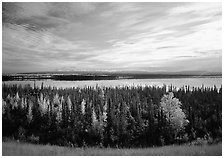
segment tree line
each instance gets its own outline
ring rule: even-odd
[[[33,88],[29,85],[24,86],[18,85],[7,85],[3,84],[2,91],[2,125],[3,138],[10,138],[44,144],[49,144],[78,147],[86,146],[115,147],[142,147],[155,146],[178,143],[184,143],[193,141],[199,138],[213,140],[221,139],[222,117],[222,90],[215,87],[193,87],[185,86],[179,89],[172,86],[165,86],[161,87],[151,86],[147,86],[101,87],[70,88],[62,89],[53,87],[35,86]]]

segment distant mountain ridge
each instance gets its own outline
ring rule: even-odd
[[[13,74],[7,75],[3,75],[2,78],[3,81],[16,80],[40,80],[44,79],[59,80],[73,81],[90,80],[108,80],[129,79],[149,79],[170,78],[177,78],[198,77],[219,77],[223,75],[221,73],[198,71],[191,72],[193,71],[175,72],[171,72],[173,73],[167,72],[155,72],[151,73],[147,72],[138,72],[140,71],[135,72],[131,71],[132,72],[122,71],[118,71],[120,72],[114,71],[115,72],[95,71],[64,71],[66,72],[59,71],[61,72],[55,71],[51,71],[53,72],[43,72],[23,73]]]

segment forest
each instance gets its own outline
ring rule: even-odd
[[[76,147],[94,146],[103,147],[118,147],[122,148],[159,146],[173,144],[191,143],[197,140],[202,140],[211,143],[221,141],[222,135],[222,88],[210,87],[193,87],[185,86],[178,88],[164,85],[163,87],[149,86],[100,87],[67,88],[63,89],[53,87],[37,86],[33,87],[29,85],[24,86],[2,84],[2,130],[3,140],[8,139],[12,139],[41,144],[47,144]]]

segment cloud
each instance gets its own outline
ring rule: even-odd
[[[87,14],[95,10],[95,6],[94,3],[56,3],[58,2],[52,3],[41,2],[31,3],[24,3],[20,2],[14,3],[10,3],[4,2],[3,5],[3,22],[8,22],[20,25],[24,24],[28,24],[27,23],[33,27],[38,28],[49,28],[67,24],[75,21],[78,16],[85,14]]]
[[[220,32],[221,22],[219,19],[213,21],[207,21],[207,23],[197,23],[191,26],[185,26],[184,31],[177,29],[167,29],[167,27],[161,27],[158,32],[154,30],[137,34],[131,35],[127,38],[122,40],[113,40],[109,41],[112,45],[113,48],[102,54],[97,57],[102,60],[109,61],[111,60],[115,63],[123,66],[124,65],[134,68],[137,65],[146,66],[152,67],[156,65],[160,65],[165,61],[171,61],[167,64],[175,64],[176,61],[185,59],[186,60],[192,60],[192,58],[199,60],[202,58],[211,58],[212,62],[214,58],[222,56],[221,51],[213,51],[216,50],[221,49],[221,36]],[[188,66],[186,61],[183,66]],[[195,65],[193,64],[188,67],[195,67]],[[202,64],[199,61],[198,64]],[[188,21],[185,22],[188,23]]]
[[[220,57],[222,56],[221,37],[221,3],[3,3],[3,25],[2,29],[3,49],[3,65],[4,70],[17,71],[26,71],[25,64],[30,65],[29,70],[44,70],[46,66],[48,70],[63,69],[95,70],[102,69],[115,70],[122,69],[143,70],[157,71],[161,70],[166,71],[173,71],[177,66],[180,70],[203,69],[207,68],[212,71],[216,68],[221,67]],[[210,64],[215,64],[214,68],[206,66],[206,62]]]
[[[76,16],[90,13],[94,11],[95,11],[96,8],[95,3],[87,3],[83,2],[71,3],[60,3],[54,2],[56,3],[50,3],[51,5],[48,13],[52,16],[61,18],[66,19],[68,19],[72,21],[75,20]]]
[[[76,15],[86,14],[91,12],[95,10],[96,9],[95,4],[96,3],[87,3],[81,2],[73,3],[53,2],[55,3],[41,2],[28,2],[30,3],[24,2],[19,2],[13,3],[3,2],[3,11],[4,15],[14,17],[20,19],[41,16],[47,16],[45,15],[52,16],[62,18],[72,18]]]
[[[23,3],[19,2],[13,3],[3,2],[3,16],[7,16],[5,17],[13,19],[18,19],[29,18],[35,16],[45,16],[48,12],[49,8],[49,4],[47,3]]]
[[[25,18],[27,19],[16,20],[15,24],[20,25],[26,26],[27,29],[36,30],[45,30],[50,28],[54,28],[59,26],[61,25],[65,25],[69,24],[69,21],[62,19],[57,18],[48,16],[37,16],[39,17]]]
[[[211,2],[209,3],[194,3],[186,4],[181,6],[175,7],[169,10],[169,14],[173,16],[174,15],[189,14],[193,14],[207,17],[209,16],[213,16],[221,13],[221,3],[217,2],[215,3],[211,3]]]
[[[83,43],[78,41],[74,42],[72,42],[57,36],[47,31],[37,31],[27,30],[25,26],[9,24],[7,26],[3,26],[3,44],[7,44],[16,47],[18,47],[31,50],[39,51],[40,52],[63,51],[72,50],[70,51],[86,49],[83,45]]]

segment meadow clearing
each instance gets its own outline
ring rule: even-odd
[[[106,148],[77,148],[65,147],[45,145],[37,145],[12,141],[8,141],[10,142],[3,142],[2,147],[2,155],[5,156],[175,156],[221,156],[222,154],[222,145],[221,143],[213,145],[192,146],[186,145],[173,145],[160,147],[142,148]]]

